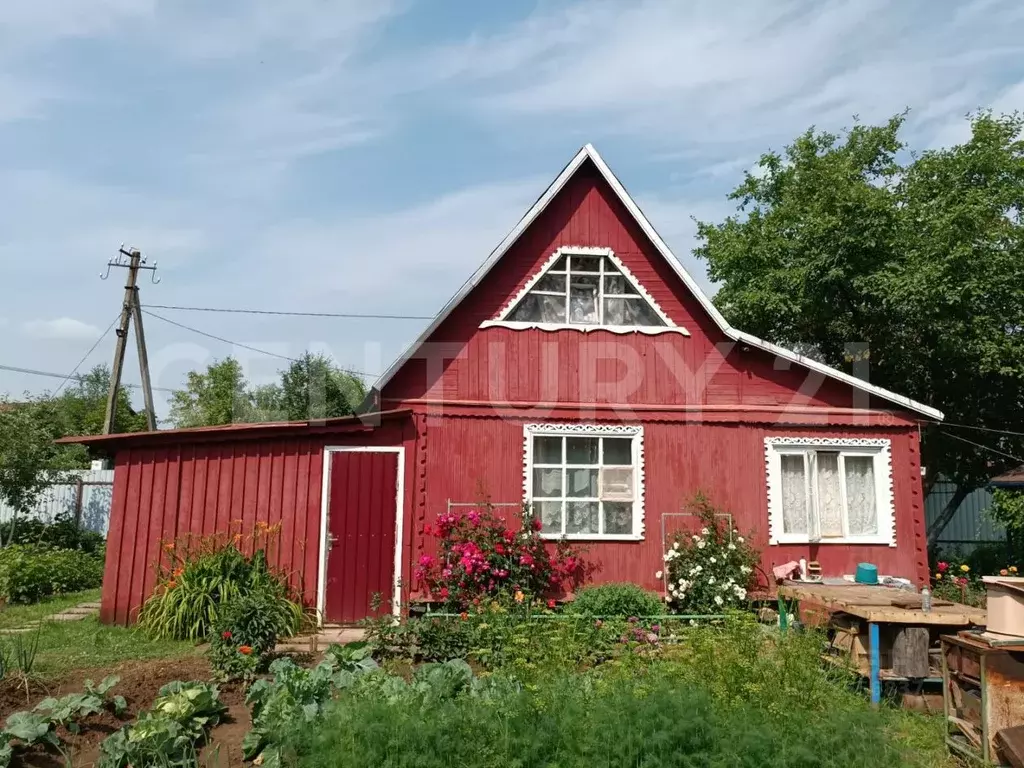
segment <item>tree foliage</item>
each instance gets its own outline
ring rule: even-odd
[[[233,423],[319,420],[352,414],[366,396],[366,388],[361,379],[342,370],[326,355],[307,353],[280,372],[280,382],[253,386],[246,380],[240,364],[231,357],[210,364],[205,372],[192,371],[188,374],[186,386],[172,393],[170,419],[176,427],[208,426]]]
[[[60,437],[100,433],[103,427],[110,370],[101,364],[56,396],[25,397],[16,401],[9,398],[0,398],[0,499],[22,514],[32,509],[40,496],[52,483],[59,482],[64,471],[89,467],[88,452],[81,446],[57,445],[53,442]],[[118,393],[119,405],[115,426],[116,431],[128,432],[146,429],[145,416],[133,412],[127,392],[122,387]]]
[[[769,151],[729,196],[738,203],[738,212],[721,223],[700,222],[697,231],[703,242],[695,253],[708,262],[710,278],[721,282],[715,305],[738,327],[785,346],[809,343],[829,365],[849,371],[857,355],[849,345],[858,345],[869,362],[870,382],[942,409],[950,425],[927,427],[921,452],[930,477],[946,476],[967,491],[1020,461],[1011,457],[1024,455],[1024,437],[1003,432],[966,430],[951,425],[1024,432],[1024,174],[1024,121],[1020,116],[983,113],[971,117],[972,137],[961,145],[913,154],[900,136],[903,114],[877,126],[858,125],[840,135],[808,129],[781,153]]]

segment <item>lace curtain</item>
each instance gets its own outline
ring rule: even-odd
[[[786,534],[808,534],[808,510],[805,479],[805,463],[803,455],[785,455],[781,457],[781,484],[783,519],[783,529]]]
[[[871,456],[848,456],[844,459],[849,529],[850,535],[869,535],[878,533],[876,489],[873,468],[874,462]]]
[[[841,537],[843,533],[843,514],[839,467],[839,454],[835,452],[817,452],[816,457],[817,471],[816,498],[821,537]]]

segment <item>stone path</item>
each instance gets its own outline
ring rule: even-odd
[[[28,623],[20,627],[0,629],[0,634],[15,634],[29,632],[38,629],[41,621],[54,622],[77,621],[98,613],[100,606],[100,602],[85,602],[62,611]]]

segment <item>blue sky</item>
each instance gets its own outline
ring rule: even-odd
[[[503,2],[308,0],[10,0],[0,10],[0,364],[68,372],[116,316],[122,290],[118,279],[101,282],[97,275],[122,242],[135,245],[160,266],[161,284],[142,283],[144,303],[434,315],[583,143],[593,142],[683,262],[705,287],[704,269],[692,259],[694,218],[720,220],[732,210],[725,196],[764,150],[780,146],[812,124],[831,130],[912,108],[906,136],[917,149],[946,145],[966,136],[965,113],[983,106],[1005,112],[1024,107],[1024,6],[1014,0],[771,2]],[[215,315],[166,311],[160,314],[227,338],[294,357],[306,348],[328,351],[347,367],[378,374],[425,323]],[[282,362],[200,337],[150,317],[146,327],[156,387],[178,387],[186,370],[234,353],[256,383],[272,379]],[[0,392],[43,391],[60,381],[0,371]],[[114,338],[111,332],[82,367],[110,360]],[[134,355],[129,354],[126,381],[138,381]]]

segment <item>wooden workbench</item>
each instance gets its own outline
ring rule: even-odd
[[[893,606],[892,602],[901,598],[913,597],[914,593],[894,588],[856,584],[840,585],[831,585],[800,583],[787,581],[777,590],[780,596],[791,600],[818,605],[833,613],[840,612],[855,616],[869,622],[920,625],[933,625],[945,627],[966,627],[986,624],[986,610],[959,604],[948,606],[935,606],[928,614],[918,608],[902,608]]]
[[[914,593],[890,587],[853,584],[819,584],[787,581],[777,589],[780,600],[794,601],[800,605],[795,611],[810,609],[827,614],[829,625],[833,630],[833,653],[837,648],[848,654],[850,661],[869,680],[871,700],[874,705],[881,701],[881,680],[886,679],[930,679],[928,651],[934,632],[945,632],[985,625],[986,611],[959,604],[936,604],[927,614],[919,607],[900,607],[892,603],[914,599]],[[892,659],[897,656],[897,649],[910,652],[901,657],[917,661],[915,665],[920,671],[901,673]]]

